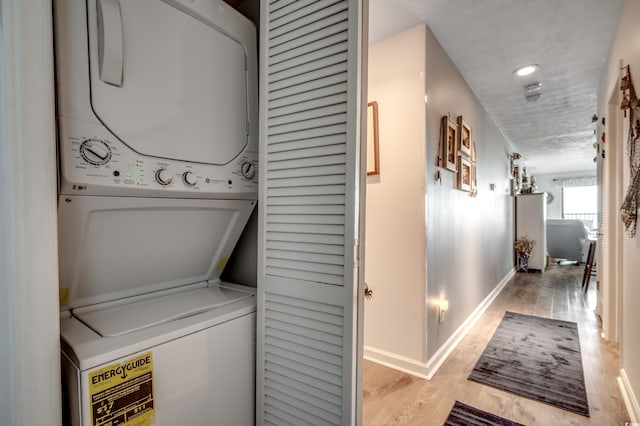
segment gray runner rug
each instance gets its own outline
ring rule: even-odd
[[[443,426],[523,426],[523,425],[484,411],[457,401],[456,401],[450,413]]]
[[[506,312],[502,321],[468,379],[480,383],[577,413],[588,417],[589,413],[580,348],[579,336],[576,323],[514,313]]]

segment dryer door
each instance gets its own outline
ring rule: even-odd
[[[88,19],[90,55],[91,101],[93,110],[102,123],[121,141],[140,154],[171,159],[212,164],[226,164],[240,154],[248,142],[246,49],[242,44],[221,32],[214,23],[187,9],[181,10],[162,1],[152,0],[88,0]]]

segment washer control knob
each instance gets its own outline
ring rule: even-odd
[[[244,178],[251,180],[255,176],[256,170],[256,169],[253,163],[249,162],[243,162],[241,166],[241,172]]]
[[[168,185],[172,182],[173,178],[173,175],[166,169],[162,168],[158,170],[157,171],[155,175],[156,181],[160,184],[164,186]]]
[[[88,139],[83,141],[79,149],[81,155],[85,161],[93,165],[104,165],[110,161],[112,153],[110,148],[105,141],[95,139]]]
[[[184,184],[191,187],[195,186],[198,180],[197,176],[192,172],[188,171],[183,173],[182,177]]]

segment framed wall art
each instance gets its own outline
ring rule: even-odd
[[[461,156],[459,164],[458,179],[458,186],[460,190],[469,192],[472,190],[473,170],[473,166],[470,160]]]
[[[473,148],[472,145],[473,141],[472,134],[472,127],[464,120],[463,116],[458,116],[457,120],[458,124],[458,149],[464,154],[471,157]]]
[[[380,174],[379,161],[379,151],[378,153],[379,145],[378,116],[378,107],[377,102],[373,101],[368,103],[367,114],[367,176],[376,175]]]
[[[457,142],[458,127],[456,123],[451,120],[448,116],[443,116],[441,123],[441,142],[443,158],[443,167],[453,172],[458,172],[458,158],[456,146]]]

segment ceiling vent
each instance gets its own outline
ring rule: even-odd
[[[530,103],[536,102],[542,99],[542,94],[540,93],[535,93],[537,94],[532,94],[525,96],[525,99]]]
[[[525,99],[530,103],[539,101],[542,97],[542,91],[541,93],[542,83],[540,82],[536,82],[527,85],[524,87],[524,91]]]

